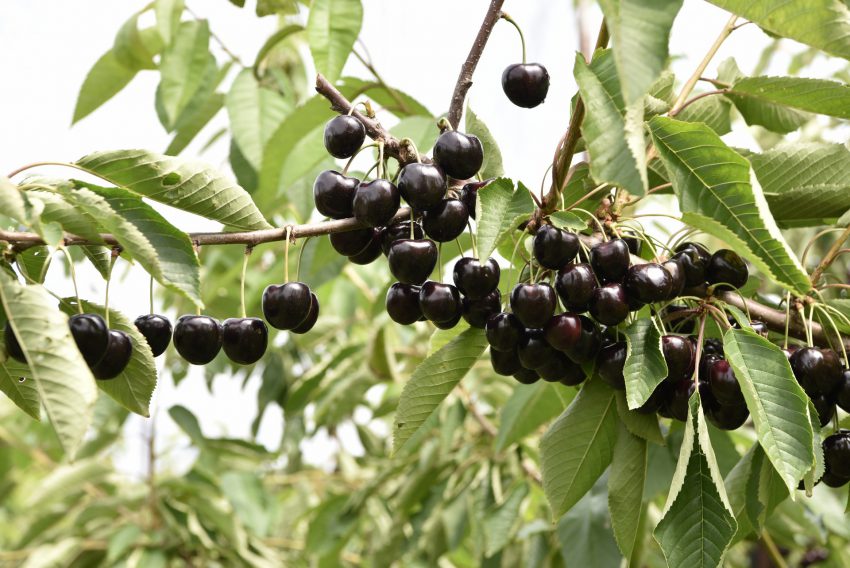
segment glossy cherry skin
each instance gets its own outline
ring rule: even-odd
[[[434,207],[440,203],[445,196],[447,187],[447,180],[443,171],[437,165],[421,163],[410,163],[403,167],[398,177],[398,188],[402,198],[416,211],[423,211]]]
[[[642,406],[633,411],[643,414],[652,414],[660,411],[669,398],[669,394],[672,389],[672,384],[665,382],[661,382]]]
[[[613,239],[606,242],[599,243],[590,249],[590,264],[599,280],[603,282],[621,282],[625,277],[629,267],[630,261],[630,254],[627,243],[621,239]]]
[[[172,335],[172,326],[167,317],[155,314],[148,314],[137,317],[134,323],[136,327],[145,338],[151,350],[154,357],[161,355],[167,348],[171,341]]]
[[[476,136],[450,130],[441,134],[436,141],[433,152],[434,160],[448,176],[460,180],[470,179],[479,171],[483,162],[483,148],[481,142]]]
[[[356,255],[368,247],[374,238],[375,228],[364,228],[355,230],[329,234],[331,244],[335,251],[344,256],[351,256]]]
[[[22,363],[27,363],[25,356],[20,345],[8,320],[7,321],[4,330],[4,342],[7,355]]]
[[[711,254],[705,246],[699,243],[687,241],[680,244],[673,250],[676,253],[688,251],[694,252],[706,265],[710,261]]]
[[[409,325],[420,320],[423,316],[421,308],[419,304],[419,297],[420,287],[415,285],[400,283],[397,282],[392,285],[387,292],[385,304],[387,312],[391,319],[397,323],[404,325]]]
[[[589,303],[594,291],[597,287],[597,280],[589,264],[583,263],[567,265],[560,270],[555,283],[555,287],[562,302],[569,311],[580,313],[589,310]]]
[[[711,284],[723,284],[718,286],[718,289],[728,290],[741,288],[746,284],[748,277],[748,269],[746,264],[742,258],[735,252],[727,249],[722,249],[717,251],[712,255],[708,264],[706,273],[707,281]]]
[[[829,424],[835,414],[836,408],[835,401],[828,395],[822,394],[818,394],[811,397],[811,400],[818,414],[819,422],[821,427],[824,427]]]
[[[452,241],[461,235],[467,227],[469,213],[463,202],[457,199],[444,199],[435,206],[424,213],[422,223],[423,228],[426,234],[435,241],[442,242]]]
[[[519,383],[527,385],[533,384],[540,380],[540,376],[535,370],[522,368],[520,370],[513,374],[513,376]]]
[[[624,366],[627,354],[627,347],[626,342],[622,341],[613,343],[601,349],[597,356],[597,372],[602,380],[611,387],[618,390],[625,390],[624,370]]]
[[[711,387],[711,391],[717,401],[722,405],[738,405],[745,404],[745,400],[742,393],[739,383],[731,366],[727,360],[719,360],[714,362],[708,370],[708,382]]]
[[[453,269],[453,281],[462,294],[471,299],[479,299],[485,297],[497,288],[500,280],[500,268],[495,259],[489,258],[483,263],[477,259],[469,257],[463,257],[456,262]]]
[[[370,182],[361,182],[355,192],[352,204],[353,216],[360,222],[367,226],[372,227],[384,226],[390,222],[398,211],[400,204],[400,195],[396,186],[388,180],[382,179],[377,179]]]
[[[511,376],[523,369],[515,349],[507,351],[499,351],[490,349],[490,355],[491,365],[497,374],[505,376]]]
[[[91,368],[93,376],[99,380],[106,380],[113,379],[120,375],[127,366],[131,359],[133,350],[131,340],[128,334],[120,330],[110,329],[108,345],[106,352],[99,362]]]
[[[382,244],[382,233],[378,228],[374,228],[372,238],[365,248],[356,254],[348,256],[349,261],[355,264],[361,265],[365,265],[369,264],[378,258],[382,253],[381,242]]]
[[[221,350],[222,342],[221,324],[213,317],[198,315],[186,315],[179,317],[176,323],[173,336],[174,344],[177,351],[185,360],[194,365],[203,365],[212,361]]]
[[[541,266],[558,271],[575,258],[580,247],[578,237],[573,233],[568,232],[547,224],[539,228],[533,242],[533,253],[535,258]]]
[[[806,347],[795,351],[791,357],[790,362],[795,376],[802,387],[810,396],[816,394],[833,394],[842,383],[842,371],[840,362],[835,352],[829,349],[822,349]]]
[[[262,297],[262,307],[264,316],[267,322],[276,329],[287,330],[295,328],[305,320],[310,313],[312,298],[310,289],[306,284],[299,282],[291,282],[279,286],[271,285],[266,288]]]
[[[569,359],[565,354],[556,352],[554,356],[548,360],[545,364],[536,370],[540,377],[548,382],[559,382],[566,386],[576,386],[582,383],[586,379],[586,375],[580,365]]]
[[[227,357],[235,363],[243,365],[250,365],[258,361],[265,353],[268,343],[268,329],[264,321],[258,318],[229,318],[222,323],[222,347]]]
[[[632,255],[639,256],[642,249],[642,240],[636,235],[630,232],[626,233],[621,233],[621,237],[626,243]]]
[[[684,287],[691,287],[698,286],[706,282],[706,273],[708,260],[701,255],[699,250],[695,248],[686,248],[673,255],[672,259],[680,265],[685,280]]]
[[[699,367],[699,382],[708,384],[709,380],[710,369],[714,364],[717,361],[723,360],[723,356],[716,354],[703,354],[700,360]]]
[[[490,178],[485,180],[466,183],[459,192],[458,197],[467,207],[469,214],[472,219],[476,219],[477,193],[480,189],[492,182],[496,178]]]
[[[825,471],[823,476],[820,481],[829,487],[836,488],[840,488],[850,482],[850,477],[844,477],[838,476],[829,471]]]
[[[835,395],[836,402],[839,407],[846,412],[850,412],[850,370],[844,369],[842,372],[842,378],[836,390]]]
[[[327,151],[336,158],[344,159],[352,157],[362,145],[365,139],[365,129],[361,122],[353,116],[345,115],[341,115],[333,118],[325,125],[324,134],[324,144]]]
[[[675,383],[682,379],[690,379],[694,372],[695,360],[695,353],[693,349],[691,341],[685,337],[677,335],[664,335],[661,339],[663,356],[668,369],[668,374],[666,378],[669,382]]]
[[[425,239],[419,240],[402,239],[394,242],[390,247],[388,258],[388,265],[393,275],[400,283],[421,285],[433,271],[437,263],[438,253],[437,246],[433,241]]]
[[[501,302],[501,293],[497,290],[495,290],[483,298],[479,299],[472,299],[466,297],[462,299],[462,314],[464,319],[472,327],[484,329],[488,320],[491,316],[499,313],[502,307]]]
[[[411,221],[403,221],[390,225],[386,227],[381,231],[382,241],[381,245],[383,254],[388,256],[391,245],[398,240],[407,239],[411,239],[410,225]],[[414,221],[413,232],[413,240],[423,239],[424,233],[420,223]]]
[[[688,411],[688,402],[695,390],[695,386],[693,381],[689,379],[681,379],[674,383],[668,393],[668,397],[664,405],[664,409],[669,416],[674,419],[683,422],[687,421]]]
[[[722,340],[718,338],[708,338],[704,340],[702,352],[704,354],[716,354],[723,355],[724,352],[723,347]]]
[[[628,294],[643,303],[654,303],[667,299],[671,294],[673,282],[670,274],[662,265],[654,263],[647,263],[629,267],[626,277],[626,287]]]
[[[574,361],[581,364],[590,362],[596,358],[601,346],[601,339],[596,324],[589,318],[583,315],[578,317],[581,323],[581,332],[577,344],[572,348],[566,351],[566,354]]]
[[[568,352],[576,348],[581,338],[582,330],[582,322],[578,315],[567,313],[563,313],[554,316],[548,321],[544,329],[545,336],[547,341],[551,346],[560,351]]]
[[[314,326],[317,321],[320,311],[320,306],[319,301],[315,294],[311,292],[311,304],[306,318],[299,324],[290,330],[291,333],[302,334],[309,332]]]
[[[518,356],[523,367],[536,370],[543,365],[557,353],[546,341],[542,330],[528,328],[524,330],[517,349]]]
[[[320,173],[314,182],[313,189],[314,200],[317,210],[323,215],[335,219],[342,219],[352,217],[352,207],[354,194],[361,181],[332,170],[327,170]]]
[[[594,290],[590,303],[590,313],[595,319],[604,325],[609,326],[613,326],[619,324],[627,318],[630,311],[629,303],[625,289],[620,283],[609,283]]]
[[[538,283],[536,284],[517,284],[511,292],[510,303],[512,311],[524,326],[530,328],[543,328],[554,314],[556,303],[556,296],[554,290],[547,283]]]
[[[685,285],[685,280],[684,271],[678,261],[670,259],[664,262],[662,266],[670,276],[671,280],[671,286],[670,293],[666,299],[673,299],[681,295]]]
[[[445,322],[432,322],[435,327],[446,330],[455,327],[460,320],[462,315],[459,311],[456,316],[450,320]]]
[[[501,80],[503,89],[509,100],[517,106],[524,108],[533,108],[539,105],[544,101],[549,89],[549,74],[545,67],[537,63],[521,63],[509,65],[504,71]]]
[[[706,416],[711,423],[720,429],[729,431],[735,430],[744,424],[749,416],[749,411],[746,405],[742,404],[738,405],[726,405],[720,404],[720,405],[706,409]]]
[[[462,309],[460,294],[455,286],[428,280],[422,285],[420,291],[419,303],[423,316],[427,319],[433,322],[443,323],[452,320]]]
[[[846,430],[842,430],[829,436],[822,443],[826,470],[835,475],[844,478],[850,478],[850,431]]]
[[[486,337],[492,351],[512,351],[516,349],[522,334],[523,326],[516,317],[511,313],[500,312],[489,317],[486,323],[485,328]]]
[[[109,331],[103,318],[97,314],[77,314],[69,317],[69,325],[71,333],[81,354],[90,368],[97,364],[107,351],[109,340]]]

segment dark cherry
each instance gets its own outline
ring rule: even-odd
[[[262,357],[266,350],[268,342],[268,328],[262,319],[253,317],[247,318],[227,318],[222,325],[222,346],[226,355],[231,361],[243,365],[249,365],[255,363]]]
[[[432,322],[435,327],[446,330],[455,327],[461,318],[461,312],[459,311],[457,315],[450,320],[443,322]]]
[[[742,287],[746,284],[748,277],[748,269],[746,264],[742,258],[732,250],[726,249],[722,249],[717,251],[712,255],[708,264],[706,273],[707,281],[711,284],[717,284],[724,283],[717,288],[722,290],[737,289]]]
[[[458,197],[467,207],[469,214],[472,219],[476,219],[477,191],[492,182],[494,178],[490,178],[486,180],[471,182],[464,185],[460,191]]]
[[[668,373],[666,380],[672,383],[676,383],[683,379],[690,379],[694,371],[695,361],[695,352],[691,342],[688,338],[678,335],[664,335],[661,339],[663,355],[668,369]]]
[[[842,379],[842,371],[839,359],[835,352],[829,349],[822,349],[806,347],[794,352],[790,360],[791,366],[795,376],[802,387],[811,396],[817,394],[831,394],[840,386]]]
[[[324,144],[327,151],[333,156],[340,159],[349,158],[354,155],[364,142],[366,133],[364,127],[360,121],[353,116],[347,115],[340,115],[333,118],[325,125],[324,134]]]
[[[627,318],[630,311],[629,303],[625,289],[620,283],[609,283],[595,289],[590,301],[590,313],[595,319],[604,325],[609,326],[613,326],[619,324]]]
[[[484,329],[490,317],[500,312],[502,307],[501,302],[501,295],[499,290],[495,290],[483,298],[479,299],[473,299],[465,297],[462,300],[462,311],[464,320],[472,327]]]
[[[331,170],[327,170],[320,173],[313,184],[313,194],[316,207],[321,214],[334,219],[344,219],[352,216],[352,206],[354,194],[360,182],[358,178],[349,177],[339,172]]]
[[[109,340],[109,331],[103,318],[97,314],[86,313],[73,315],[69,319],[69,325],[71,333],[81,354],[90,368],[97,364],[107,351]]]
[[[578,237],[573,233],[568,232],[547,224],[539,228],[533,242],[533,253],[535,258],[542,267],[559,270],[575,258],[580,247]]]
[[[546,341],[542,330],[528,328],[523,331],[517,350],[518,355],[523,367],[536,370],[547,362],[551,358],[555,357],[556,352]]]
[[[711,254],[705,246],[699,243],[687,241],[680,244],[673,251],[677,253],[688,251],[694,252],[706,265],[710,261]]]
[[[488,318],[485,328],[486,336],[491,349],[495,351],[512,351],[516,349],[522,334],[523,328],[520,322],[513,314],[502,312],[493,315]]]
[[[722,340],[718,338],[708,338],[704,340],[702,352],[704,354],[716,354],[723,355],[724,352]]]
[[[829,487],[836,488],[840,488],[850,482],[850,477],[845,477],[839,476],[835,474],[830,471],[825,471],[823,476],[820,481]]]
[[[460,294],[455,286],[428,280],[423,284],[420,289],[419,303],[423,316],[432,322],[443,323],[450,321],[461,311],[462,307]]]
[[[713,366],[716,361],[724,360],[723,356],[718,354],[704,354],[701,358],[699,366],[699,382],[708,384],[711,367]]]
[[[329,234],[330,242],[335,251],[344,256],[351,256],[356,255],[368,247],[374,238],[375,228],[364,228],[348,231]]]
[[[511,376],[523,369],[515,349],[507,351],[499,351],[490,349],[490,355],[491,365],[497,374],[505,376]]]
[[[535,370],[522,368],[520,370],[513,374],[513,376],[516,380],[522,384],[530,385],[540,380],[540,376]]]
[[[4,342],[7,355],[22,363],[27,363],[25,356],[18,340],[14,333],[14,332],[9,321],[7,319],[4,330]]]
[[[662,266],[670,276],[671,280],[671,284],[670,293],[666,299],[673,299],[681,295],[685,285],[685,280],[684,271],[678,261],[670,259],[664,262]]]
[[[398,211],[400,204],[400,197],[397,187],[389,181],[384,179],[377,179],[370,182],[361,182],[355,192],[352,204],[353,216],[362,224],[372,227],[384,226],[389,223]]]
[[[701,298],[708,296],[708,284],[705,282],[694,286],[686,286],[682,291],[681,296],[689,296]]]
[[[103,357],[91,369],[95,378],[99,380],[105,380],[114,379],[122,373],[131,360],[133,349],[131,340],[128,334],[120,330],[110,329],[109,334],[108,347]]]
[[[665,382],[661,382],[655,389],[643,405],[634,411],[643,414],[652,414],[660,411],[669,398],[669,394],[672,389],[672,384]]]
[[[739,383],[731,366],[727,360],[719,360],[714,362],[708,370],[708,382],[711,387],[711,391],[717,401],[722,405],[728,405],[732,406],[745,404],[745,400],[742,393]]]
[[[434,161],[438,164],[447,175],[460,180],[465,180],[474,176],[479,170],[483,162],[483,148],[481,142],[476,136],[450,130],[441,134],[436,141],[433,152]]]
[[[694,382],[688,378],[681,379],[673,384],[664,405],[665,412],[671,418],[683,422],[687,421],[688,411],[688,402],[695,390]]]
[[[410,163],[403,167],[398,177],[398,188],[402,198],[416,211],[423,211],[438,205],[445,196],[447,187],[446,176],[438,166],[432,164],[418,163]]]
[[[621,237],[626,243],[628,247],[631,254],[636,256],[640,255],[642,248],[642,241],[640,237],[630,232],[626,233],[621,233]]]
[[[382,243],[381,244],[383,254],[388,256],[391,245],[398,240],[407,239],[411,239],[410,225],[411,221],[403,221],[390,225],[384,228],[381,232]],[[413,239],[421,239],[425,236],[420,223],[414,221],[413,232]]]
[[[689,247],[677,247],[677,251],[671,259],[678,263],[681,267],[684,278],[684,284],[685,288],[698,286],[706,282],[706,272],[709,258],[702,256],[702,247],[697,248],[697,244]]]
[[[382,250],[381,246],[382,240],[382,233],[380,229],[374,228],[372,238],[363,250],[353,255],[348,256],[349,261],[355,264],[361,265],[365,265],[369,264],[381,256]]]
[[[523,325],[529,328],[543,328],[554,314],[557,302],[555,293],[551,286],[545,283],[530,284],[517,284],[512,291],[510,297],[510,305],[512,311]]]
[[[844,369],[842,372],[842,376],[841,381],[835,393],[835,399],[838,406],[846,412],[850,412],[850,370]]]
[[[590,251],[590,264],[599,280],[603,282],[621,282],[625,277],[629,267],[630,261],[630,255],[627,243],[621,239],[613,239],[606,242],[599,243],[592,247]]]
[[[471,299],[479,299],[485,297],[498,287],[500,276],[500,268],[495,259],[489,258],[483,263],[477,259],[469,257],[463,257],[456,262],[453,269],[453,281],[463,295]]]
[[[559,296],[565,307],[572,312],[581,313],[589,310],[589,303],[597,284],[596,278],[589,264],[581,263],[577,264],[569,264],[561,269],[556,279],[555,286]]]
[[[543,65],[536,63],[519,63],[510,65],[503,72],[501,81],[503,89],[509,100],[517,106],[524,108],[534,108],[544,101],[549,88],[549,73]]]
[[[626,277],[626,288],[630,297],[635,298],[643,303],[653,303],[665,300],[670,297],[673,283],[671,275],[662,265],[654,263],[647,263],[629,267]]]
[[[560,351],[568,352],[574,349],[578,344],[581,337],[582,329],[582,323],[580,317],[576,315],[568,313],[562,313],[554,316],[549,320],[544,329],[545,336],[547,341],[551,346]]]
[[[311,292],[311,302],[309,311],[306,318],[301,323],[290,330],[292,333],[301,334],[309,332],[313,327],[317,321],[320,310],[320,305],[318,299],[315,294]]]
[[[595,359],[601,346],[601,339],[596,324],[589,318],[585,316],[578,316],[581,323],[581,331],[578,342],[573,348],[569,349],[566,353],[572,360],[580,364],[587,363]]]
[[[625,390],[624,373],[624,366],[627,355],[627,344],[623,341],[610,344],[600,350],[596,358],[597,372],[602,380],[611,387],[618,390]]]
[[[436,266],[438,255],[437,245],[432,241],[427,239],[416,240],[406,239],[401,239],[394,242],[390,247],[388,258],[389,270],[400,283],[421,285],[430,275]]]
[[[462,234],[467,226],[469,215],[468,211],[463,202],[457,199],[445,199],[424,213],[422,223],[425,233],[431,238],[439,242],[446,242],[454,240]]]
[[[576,386],[582,383],[586,379],[586,375],[581,366],[571,360],[564,353],[557,353],[541,367],[536,370],[541,377],[548,382],[559,382],[566,386]]]
[[[746,405],[742,404],[738,405],[727,405],[719,404],[717,406],[706,408],[706,417],[713,425],[720,429],[729,431],[735,430],[744,424],[749,416],[749,411]]]
[[[392,285],[387,292],[386,299],[386,309],[391,319],[397,323],[404,325],[409,325],[420,320],[423,316],[419,303],[419,299],[420,287],[415,285],[396,282]]]
[[[212,361],[222,348],[222,336],[221,325],[218,320],[208,316],[198,315],[185,315],[177,319],[173,336],[174,344],[177,351],[185,360],[194,365],[203,365]]]
[[[834,400],[828,395],[822,394],[818,394],[811,397],[811,400],[818,414],[819,422],[821,427],[825,427],[832,419],[836,411],[836,406]]]
[[[171,323],[167,317],[155,314],[148,314],[137,317],[134,323],[139,332],[144,336],[151,350],[154,357],[161,355],[167,348],[171,341],[172,333],[172,327]]]
[[[826,470],[837,476],[845,478],[850,478],[850,431],[842,430],[827,437],[822,444]]]
[[[272,327],[282,330],[291,330],[306,320],[310,312],[312,304],[312,295],[310,289],[306,284],[299,282],[291,282],[279,286],[271,285],[266,288],[262,297],[262,308],[265,319]]]

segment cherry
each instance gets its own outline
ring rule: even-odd
[[[688,411],[688,403],[695,390],[694,382],[688,378],[684,378],[677,381],[673,384],[663,407],[667,414],[674,419],[683,422],[687,421]]]
[[[569,264],[561,269],[556,279],[555,286],[563,304],[568,310],[579,313],[587,311],[589,307],[589,303],[593,293],[597,286],[596,278],[589,264],[583,263]]]
[[[176,322],[173,338],[176,351],[188,362],[195,365],[203,365],[212,361],[221,350],[222,342],[221,324],[213,317],[198,315],[183,315]]]
[[[517,106],[524,108],[533,108],[544,102],[549,88],[549,74],[545,67],[537,63],[523,63],[509,65],[502,74],[502,87],[509,100]]]
[[[435,206],[424,212],[422,223],[425,233],[434,240],[440,242],[446,242],[454,240],[462,234],[467,226],[469,215],[466,205],[458,199],[444,199]]]
[[[821,427],[825,427],[832,419],[835,413],[836,406],[835,403],[829,395],[822,394],[818,394],[811,397],[811,400],[818,414],[819,422]]]
[[[663,355],[668,369],[668,374],[666,378],[670,383],[675,383],[682,379],[690,379],[694,371],[695,361],[695,352],[692,344],[690,340],[680,335],[664,335],[661,339]]]
[[[669,398],[669,394],[672,387],[671,383],[661,382],[655,389],[643,405],[634,411],[643,414],[652,414],[661,410],[665,403]]]
[[[404,221],[387,226],[381,231],[382,239],[381,247],[384,255],[388,255],[391,245],[398,240],[410,238],[410,221]],[[413,239],[421,239],[425,236],[421,226],[418,222],[414,222],[413,229]]]
[[[565,352],[572,360],[580,364],[587,363],[595,359],[600,348],[601,342],[597,327],[591,319],[585,316],[578,316],[581,323],[581,330],[579,339],[575,346]]]
[[[492,351],[511,351],[515,350],[519,342],[523,328],[517,317],[510,313],[501,312],[493,315],[488,318],[485,328],[486,337]]]
[[[476,136],[450,130],[441,134],[436,141],[433,152],[434,161],[438,164],[447,175],[459,180],[465,180],[474,176],[479,170],[483,162],[483,148],[481,142]]]
[[[442,170],[436,165],[420,163],[410,163],[403,167],[398,177],[398,188],[402,198],[416,211],[423,211],[437,206],[446,194],[447,181],[446,177]]]
[[[536,370],[540,377],[549,382],[559,382],[566,386],[576,386],[582,383],[586,379],[586,375],[580,365],[574,362],[562,353],[557,353],[544,364]]]
[[[238,364],[247,365],[253,364],[261,358],[266,350],[268,342],[268,330],[264,321],[258,318],[249,318],[227,318],[222,325],[222,344],[224,352],[230,360]]]
[[[626,233],[621,233],[621,237],[626,243],[628,247],[631,254],[636,256],[640,255],[642,248],[642,240],[635,234],[630,232]]]
[[[671,258],[680,265],[684,277],[685,287],[691,287],[698,286],[705,283],[706,279],[706,270],[710,258],[706,250],[704,257],[702,253],[704,250],[701,246],[689,242],[689,246],[681,245],[675,250],[679,251]]]
[[[333,156],[340,159],[349,158],[354,155],[364,142],[366,133],[363,125],[358,119],[353,116],[347,115],[340,115],[333,118],[325,125],[324,134],[324,144],[327,151]]]
[[[537,370],[545,364],[549,359],[554,358],[557,352],[546,342],[542,329],[537,329],[528,328],[523,331],[517,350],[520,361],[525,368]]]
[[[701,358],[699,366],[699,382],[708,384],[709,380],[710,369],[716,361],[724,360],[723,356],[718,354],[704,354]]]
[[[835,392],[835,398],[839,407],[846,412],[850,412],[850,370],[844,369],[842,373],[841,381]]]
[[[522,368],[520,370],[513,374],[513,376],[516,380],[522,384],[528,385],[533,384],[540,379],[539,375],[535,370]]]
[[[551,225],[543,225],[538,230],[533,242],[533,255],[540,265],[546,268],[558,270],[574,259],[580,247],[578,238],[575,234],[562,230]]]
[[[678,245],[674,250],[675,253],[690,251],[694,253],[707,265],[710,259],[711,254],[705,246],[699,243],[687,241]]]
[[[284,330],[289,330],[296,327],[307,319],[313,302],[310,289],[306,284],[299,282],[291,282],[279,286],[271,285],[266,288],[262,297],[262,306],[264,317],[273,328]]]
[[[472,327],[484,329],[489,318],[493,315],[498,314],[501,310],[501,294],[499,290],[495,290],[483,298],[480,299],[462,298],[463,313],[463,317]]]
[[[106,353],[109,342],[109,331],[103,318],[97,314],[86,313],[88,314],[77,314],[69,318],[69,325],[71,333],[81,354],[90,368],[94,367]]]
[[[420,287],[419,305],[425,318],[433,322],[444,323],[450,321],[461,312],[462,308],[460,294],[456,287],[449,284],[445,284],[428,280]]]
[[[515,349],[507,351],[501,351],[490,349],[490,355],[491,365],[497,374],[505,376],[511,376],[523,369]]]
[[[421,240],[401,239],[394,242],[389,248],[388,261],[390,271],[396,279],[402,283],[421,285],[433,271],[436,265],[438,256],[437,246],[433,241],[425,239]]]
[[[738,405],[745,404],[745,400],[742,393],[739,383],[731,366],[727,360],[717,360],[708,368],[708,380],[712,393],[717,401],[722,405]]]
[[[628,270],[630,262],[630,255],[627,243],[621,239],[613,239],[606,242],[599,243],[593,246],[590,251],[590,263],[597,277],[603,282],[621,282],[625,276]]]
[[[172,333],[172,326],[167,317],[155,314],[147,314],[137,317],[134,323],[136,327],[145,338],[151,350],[154,357],[161,355],[167,348],[171,341]]]
[[[551,346],[560,351],[569,352],[577,346],[581,337],[582,327],[581,319],[577,315],[566,313],[562,313],[554,316],[549,320],[544,329],[546,340]]]
[[[510,305],[513,312],[523,325],[530,328],[543,328],[554,314],[556,303],[555,292],[548,283],[529,284],[517,284],[513,289],[510,296]]]
[[[128,334],[120,330],[110,329],[107,349],[103,357],[91,369],[95,378],[99,380],[105,380],[114,379],[122,373],[130,361],[133,349],[131,340]]]
[[[435,327],[446,330],[455,327],[461,318],[461,312],[459,311],[456,316],[449,320],[445,322],[432,322]]]
[[[391,319],[397,323],[404,325],[409,325],[420,320],[423,316],[419,301],[420,287],[415,285],[400,283],[396,282],[389,289],[386,296],[386,309]]]
[[[472,219],[476,219],[477,191],[492,182],[494,178],[490,178],[486,180],[471,182],[464,185],[460,191],[458,197],[467,207],[469,214]]]
[[[596,357],[597,372],[602,380],[611,387],[618,390],[625,390],[624,366],[627,355],[627,344],[623,341],[619,341],[611,344],[601,349]]]
[[[290,330],[292,333],[303,334],[311,330],[317,321],[320,309],[320,305],[318,299],[315,294],[311,292],[311,303],[309,311],[306,318],[301,323]]]
[[[373,231],[372,238],[365,248],[356,254],[348,256],[348,260],[354,264],[363,265],[369,264],[381,256],[382,250],[382,231],[376,228]]]
[[[748,277],[748,269],[746,263],[738,254],[731,250],[726,249],[722,249],[715,252],[711,257],[707,267],[707,281],[712,284],[720,284],[716,287],[722,290],[737,289],[742,287],[746,284]]]
[[[850,481],[850,477],[845,477],[839,476],[835,474],[830,471],[825,471],[823,476],[820,481],[829,487],[836,488],[842,487]]]
[[[730,431],[735,430],[744,424],[749,416],[749,410],[745,404],[735,405],[726,405],[720,404],[713,407],[706,407],[706,418],[719,429]]]
[[[718,338],[708,338],[704,340],[702,352],[704,354],[717,354],[722,355],[724,352],[723,347],[722,340]]]
[[[463,257],[456,262],[453,269],[453,279],[456,286],[469,299],[479,299],[485,297],[498,287],[500,276],[500,267],[494,258],[488,258],[485,262],[469,257]]]
[[[821,349],[809,347],[805,347],[794,352],[790,360],[791,366],[795,376],[802,387],[810,396],[816,394],[831,394],[841,385],[842,373],[840,362],[835,352],[829,349]]]
[[[604,325],[611,326],[617,325],[626,319],[630,311],[629,303],[625,289],[620,283],[609,283],[594,290],[590,302],[590,313],[595,319]]]
[[[377,179],[370,182],[361,182],[354,194],[352,205],[353,216],[362,224],[372,227],[384,226],[390,222],[398,211],[400,204],[400,197],[397,187],[389,181],[384,179]]]
[[[664,262],[662,266],[670,276],[671,280],[671,286],[670,293],[666,299],[673,299],[681,295],[685,285],[685,278],[684,271],[678,261],[670,259]]]
[[[652,303],[664,300],[670,296],[673,284],[671,275],[662,265],[654,263],[647,263],[629,267],[626,277],[626,288],[630,296],[644,303]]]
[[[9,321],[7,319],[4,330],[4,340],[6,352],[12,358],[22,363],[27,363],[24,353],[16,337]]]
[[[335,219],[344,219],[352,216],[352,206],[354,194],[360,182],[357,178],[349,177],[339,172],[331,170],[327,170],[320,173],[313,184],[313,195],[317,210],[323,215]]]
[[[825,469],[834,475],[845,478],[850,478],[850,431],[841,429],[840,431],[829,436],[823,441],[822,446],[824,454],[825,465]]]
[[[374,237],[375,229],[371,228],[364,228],[354,230],[330,234],[329,237],[331,244],[335,251],[344,256],[351,256],[356,255],[368,247],[371,243]]]

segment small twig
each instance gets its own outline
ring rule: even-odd
[[[674,117],[687,107],[701,99],[706,97],[721,94],[725,94],[729,92],[727,89],[720,89],[718,90],[710,91],[699,94],[689,99],[678,108],[670,111],[669,116]]]
[[[844,243],[850,236],[850,226],[848,226],[831,247],[820,263],[812,273],[810,279],[813,285],[817,285],[824,271],[829,268],[829,267],[841,251]]]

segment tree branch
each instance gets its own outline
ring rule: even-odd
[[[472,77],[495,24],[499,20],[504,0],[491,0],[489,7],[473,44],[460,72],[453,92],[447,117],[453,129],[457,129],[463,112],[463,105],[466,95],[472,84]]]

